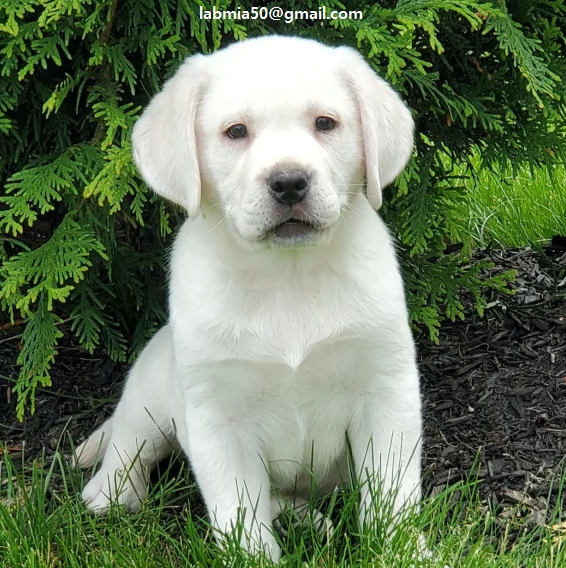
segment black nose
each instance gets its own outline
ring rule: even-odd
[[[309,186],[309,178],[305,171],[299,170],[284,171],[279,170],[271,173],[268,179],[269,190],[272,196],[280,203],[291,206],[302,201],[308,192]]]

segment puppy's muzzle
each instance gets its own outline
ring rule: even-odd
[[[268,187],[270,195],[279,203],[291,207],[303,201],[308,193],[310,185],[310,178],[304,170],[297,169],[288,171],[280,170],[273,171],[268,178]]]

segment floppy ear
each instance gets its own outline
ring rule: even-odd
[[[166,82],[161,92],[154,97],[135,125],[132,136],[133,155],[135,163],[147,184],[158,194],[184,207],[187,211],[190,217],[195,217],[200,207],[201,183],[198,164],[195,128],[195,116],[204,81],[203,77],[206,57],[202,55],[195,55],[184,62],[174,76]]]
[[[360,54],[349,47],[337,48],[342,50],[345,61],[345,68],[350,86],[358,103],[361,120],[366,173],[367,199],[374,209],[379,209],[382,203],[382,189],[394,181],[404,168],[412,153],[414,124],[410,111],[390,85],[378,76]]]

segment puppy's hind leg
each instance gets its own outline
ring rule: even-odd
[[[149,474],[156,463],[170,454],[176,445],[174,427],[169,406],[169,397],[173,396],[171,392],[172,354],[172,344],[170,329],[166,327],[159,331],[145,348],[130,372],[122,397],[112,417],[84,443],[77,450],[76,464],[83,468],[93,464],[98,449],[105,451],[100,470],[89,482],[82,493],[82,497],[88,509],[96,513],[103,514],[110,508],[112,501],[131,511],[138,510],[147,494]]]
[[[94,432],[82,443],[75,449],[71,462],[72,467],[78,467],[82,469],[86,469],[92,467],[105,453],[111,436],[112,428],[112,417],[110,417]]]

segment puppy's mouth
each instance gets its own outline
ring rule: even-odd
[[[283,239],[286,239],[307,236],[319,230],[318,228],[311,223],[307,221],[295,218],[291,218],[277,225],[270,231],[273,236]]]

